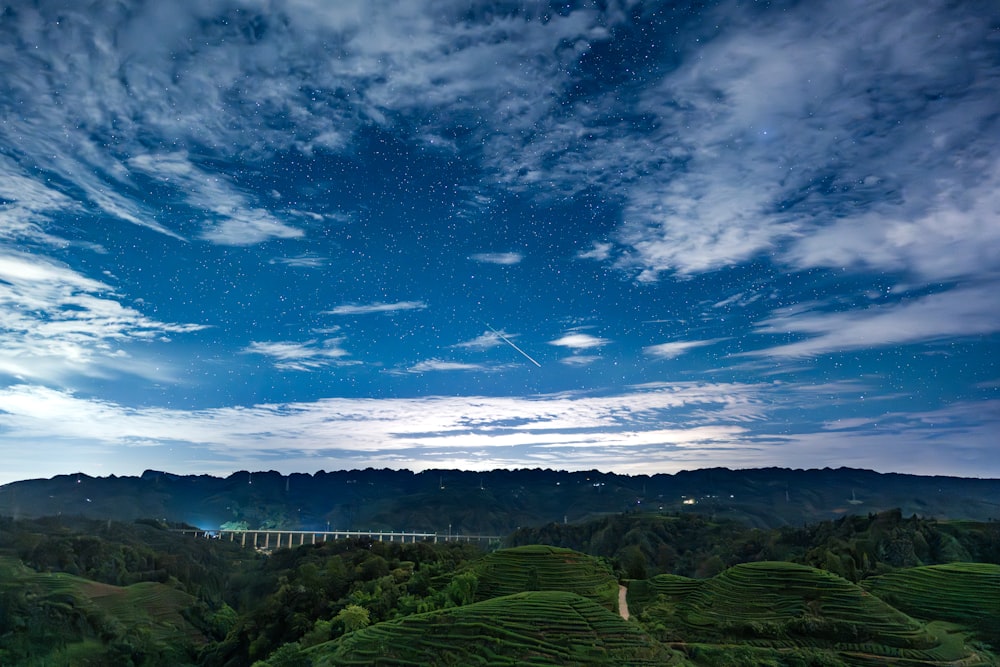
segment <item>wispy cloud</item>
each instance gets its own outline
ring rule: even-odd
[[[0,207],[0,238],[10,240],[42,242],[51,245],[64,244],[65,240],[54,237],[47,232],[45,222],[51,214],[58,212],[80,212],[80,206],[70,198],[35,179],[29,177],[6,157],[0,155],[0,199],[3,203]]]
[[[668,342],[645,347],[643,350],[647,355],[663,359],[672,359],[677,357],[692,349],[705,346],[711,345],[724,339],[705,339],[707,340],[681,341]]]
[[[418,373],[444,371],[476,371],[483,370],[486,368],[480,364],[450,361],[435,359],[431,359],[417,363],[409,368],[409,372]]]
[[[759,293],[748,295],[741,292],[716,302],[712,304],[712,308],[727,308],[734,305],[741,307],[745,307],[761,299],[762,295]]]
[[[274,258],[269,261],[273,264],[280,264],[296,268],[301,268],[312,269],[324,267],[327,263],[326,259],[316,255],[306,254],[295,256]]]
[[[480,127],[467,141],[481,143],[498,128],[527,130],[558,105],[551,92],[569,81],[573,62],[588,49],[591,40],[608,38],[608,25],[625,18],[621,13],[584,9],[552,14],[540,8],[492,9],[488,12],[426,1],[376,5],[349,2],[333,7],[311,1],[233,11],[183,0],[168,7],[154,8],[129,2],[64,8],[41,7],[12,14],[4,24],[11,42],[35,44],[30,56],[20,48],[0,52],[7,90],[0,108],[11,121],[0,129],[0,136],[30,163],[57,176],[60,188],[80,193],[105,213],[180,238],[145,203],[144,186],[133,172],[141,172],[207,212],[201,239],[225,245],[247,245],[275,238],[299,238],[303,232],[228,181],[199,178],[208,168],[205,158],[253,165],[282,152],[306,155],[345,151],[358,132],[373,125],[390,126],[400,116],[414,111],[426,119],[415,139],[437,150],[456,151],[455,129],[467,124]]]
[[[851,267],[857,270],[895,271],[904,274],[909,281],[922,284],[973,277],[1000,270],[1000,226],[996,222],[1000,206],[1000,161],[979,160],[976,173],[951,173],[925,188],[916,189],[904,200],[891,205],[883,204],[859,215],[846,216],[798,241],[789,248],[785,258],[797,268],[828,267]]]
[[[276,368],[283,370],[308,371],[318,370],[331,365],[338,365],[360,363],[342,359],[350,354],[340,346],[344,338],[334,338],[321,341],[291,342],[252,342],[243,352],[249,354],[257,354],[271,358]]]
[[[501,334],[509,338],[516,338],[516,334],[509,334],[501,330],[499,332],[491,331],[485,331],[480,335],[470,340],[457,343],[452,347],[484,350],[503,345],[504,343],[500,336]]]
[[[51,217],[60,214],[80,214],[88,211],[85,203],[54,188],[51,182],[47,184],[37,178],[29,176],[24,170],[5,157],[0,158],[0,197],[6,202],[0,209],[0,220],[4,222],[0,237],[27,239],[54,245],[65,244],[66,240],[51,235],[46,230]],[[115,192],[111,186],[95,182],[92,175],[81,176],[79,185],[93,203],[106,213],[136,225],[148,228],[179,240],[184,240],[181,236],[155,221],[154,217],[140,205]]]
[[[803,401],[815,401],[814,386],[801,393],[795,385],[674,383],[648,386],[609,396],[571,394],[518,397],[429,397],[409,399],[339,399],[188,411],[159,408],[132,408],[36,386],[23,385],[0,389],[0,440],[31,444],[35,462],[70,445],[87,456],[53,457],[66,462],[60,472],[93,471],[100,465],[105,473],[136,474],[143,468],[161,465],[177,472],[231,472],[235,463],[258,468],[280,456],[291,471],[319,458],[338,460],[344,468],[375,459],[418,469],[437,467],[454,460],[479,461],[476,467],[539,466],[649,473],[717,465],[817,467],[842,464],[846,460],[869,467],[930,474],[941,471],[944,457],[957,457],[945,468],[973,475],[999,474],[993,454],[1000,413],[994,403],[957,403],[937,410],[887,415],[870,423],[855,420],[848,428],[830,429],[828,423],[802,423],[792,432],[771,430],[789,411],[800,415]],[[0,484],[9,475],[31,476],[30,462],[20,460],[0,474]],[[829,386],[823,392],[847,396],[858,388]],[[142,459],[126,465],[131,449],[143,447]]]
[[[594,355],[575,354],[571,356],[560,359],[560,363],[570,366],[587,366],[599,361],[601,357]]]
[[[645,281],[720,269],[766,253],[797,265],[855,265],[915,271],[925,277],[962,274],[970,259],[995,266],[995,229],[984,222],[996,184],[979,175],[996,171],[989,137],[998,136],[994,97],[1000,69],[988,53],[989,21],[974,21],[942,4],[878,3],[786,8],[775,21],[730,2],[702,10],[702,27],[675,41],[671,66],[634,67],[617,83],[611,70],[604,85],[587,95],[574,94],[585,55],[631,19],[619,6],[579,8],[551,14],[536,7],[485,11],[418,1],[401,6],[299,2],[271,11],[241,11],[224,22],[204,20],[218,10],[186,1],[161,10],[121,4],[74,9],[57,23],[42,9],[13,17],[7,27],[18,40],[43,46],[27,57],[16,49],[1,53],[10,99],[21,105],[0,135],[108,213],[176,237],[146,206],[132,170],[141,170],[209,212],[201,238],[214,243],[241,245],[301,237],[304,232],[228,181],[199,180],[200,147],[212,147],[216,158],[251,163],[281,152],[343,151],[365,125],[387,126],[410,113],[422,118],[418,140],[448,152],[475,147],[489,180],[513,190],[560,194],[592,190],[624,202],[623,222],[612,238],[599,240],[578,256],[613,262]],[[962,231],[951,253],[928,253],[920,231],[945,241],[956,222]],[[979,182],[984,204],[963,200],[962,189]],[[160,138],[178,150],[150,152],[148,138]],[[948,104],[931,103],[926,91],[936,91]],[[954,72],[970,73],[961,86],[954,85]],[[206,193],[219,207],[197,204]],[[44,128],[67,128],[57,137]]]
[[[687,276],[737,265],[763,255],[799,266],[832,266],[914,272],[923,280],[973,274],[978,269],[997,266],[995,213],[996,155],[998,128],[993,91],[1000,83],[1000,66],[988,53],[988,21],[977,22],[943,4],[907,5],[880,1],[864,5],[797,6],[762,22],[762,13],[725,2],[706,10],[688,39],[675,40],[675,57],[669,68],[629,70],[628,85],[606,87],[594,95],[567,103],[572,112],[540,116],[532,133],[503,136],[506,146],[494,153],[511,188],[541,183],[562,194],[597,189],[624,201],[622,223],[610,239],[602,239],[578,256],[613,262],[647,283],[668,275]],[[927,90],[939,91],[941,103],[928,102]],[[934,253],[942,244],[954,252]]]
[[[0,254],[0,373],[15,378],[47,381],[62,380],[77,374],[98,376],[125,373],[151,374],[154,370],[137,361],[126,362],[131,344],[165,339],[173,334],[187,333],[204,329],[205,325],[159,322],[122,303],[110,285],[87,277],[64,265],[32,255],[7,251]]]
[[[1000,331],[1000,285],[988,284],[979,286],[963,287],[887,305],[875,305],[866,309],[841,312],[806,311],[780,314],[758,323],[756,331],[761,334],[802,335],[803,339],[791,343],[740,353],[735,356],[802,357],[859,349],[868,349],[990,334]]]
[[[172,153],[159,155],[145,154],[128,159],[129,166],[142,171],[150,177],[170,186],[184,197],[184,201],[198,212],[209,217],[199,237],[214,243],[237,246],[257,244],[273,238],[299,238],[304,235],[303,231],[276,218],[271,212],[252,205],[247,195],[238,191],[225,176],[214,173],[208,173],[193,164],[186,153]]]
[[[945,469],[956,475],[996,478],[1000,475],[995,463],[996,434],[1000,426],[1000,400],[953,403],[934,410],[884,414],[867,422],[858,418],[838,429],[827,423],[824,428],[774,436],[771,442],[790,461],[809,461],[812,466],[835,466],[850,456],[853,465],[884,471],[904,470],[914,474],[934,475]]]
[[[169,469],[179,472],[232,468],[233,461],[271,461],[277,452],[284,458],[346,454],[350,460],[402,457],[413,468],[432,467],[452,458],[482,457],[473,452],[485,452],[485,460],[494,463],[513,455],[528,464],[545,462],[547,447],[577,446],[588,461],[602,459],[601,468],[638,450],[711,450],[739,439],[745,428],[726,418],[725,423],[710,424],[702,417],[682,424],[679,412],[671,427],[663,428],[659,415],[685,410],[686,406],[731,406],[734,411],[753,409],[752,389],[733,385],[680,385],[602,397],[568,395],[521,397],[431,397],[408,399],[325,399],[320,401],[187,411],[158,408],[132,408],[36,386],[21,385],[0,390],[0,439],[39,443],[42,447],[63,448],[68,443],[87,452],[90,463],[69,456],[67,466],[92,471],[98,465],[116,467],[136,445],[144,447],[141,467],[154,466],[169,457]],[[179,460],[178,451],[197,452],[198,460]],[[426,370],[452,370],[429,361]],[[665,470],[678,462],[665,460]],[[689,457],[678,453],[678,461]]]
[[[512,265],[520,263],[523,259],[523,254],[514,252],[504,252],[500,253],[477,253],[469,256],[471,260],[482,263],[486,263],[502,265]]]
[[[427,305],[421,301],[400,301],[402,302],[388,303],[379,302],[368,304],[346,304],[338,306],[329,311],[325,311],[326,314],[339,315],[358,315],[378,313],[389,313],[401,311],[420,310],[426,309]]]
[[[576,257],[583,259],[590,259],[598,261],[605,261],[610,259],[614,245],[611,243],[593,241],[590,250],[580,251]]]

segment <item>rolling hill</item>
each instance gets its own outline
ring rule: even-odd
[[[680,664],[678,656],[654,642],[637,626],[594,602],[574,593],[562,591],[530,591],[491,599],[456,608],[415,615],[374,625],[345,635],[339,639],[306,652],[316,666],[389,664],[396,665],[621,665],[628,666]]]
[[[696,580],[664,574],[647,581],[630,582],[629,606],[641,611],[645,625],[658,628],[653,633],[669,644],[690,642],[713,646],[736,644],[785,652],[805,649],[833,651],[845,664],[895,664],[916,665],[965,664],[993,664],[966,643],[959,628],[942,622],[948,615],[926,614],[927,623],[914,619],[863,588],[823,570],[784,562],[757,562],[732,567],[710,579]],[[939,581],[956,598],[967,592],[965,581]]]

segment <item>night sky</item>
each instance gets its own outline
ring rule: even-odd
[[[13,1],[0,19],[0,483],[66,473],[136,475],[147,469],[226,475],[238,470],[301,472],[358,468],[542,468],[650,473],[707,467],[858,467],[886,471],[1000,478],[1000,3],[926,0],[773,2],[524,2],[328,0]]]

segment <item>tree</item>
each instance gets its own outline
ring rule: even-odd
[[[307,667],[311,664],[311,660],[301,652],[301,648],[298,642],[292,642],[283,645],[273,652],[269,658],[265,661],[254,662],[253,667]]]
[[[446,598],[449,605],[462,606],[474,602],[476,593],[478,588],[478,578],[472,573],[463,573],[455,575],[445,591]]]
[[[340,611],[335,618],[335,619],[343,624],[346,632],[352,632],[370,625],[370,618],[369,611],[363,607],[356,605],[350,604]]]

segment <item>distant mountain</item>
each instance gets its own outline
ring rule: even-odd
[[[0,514],[17,518],[65,514],[129,521],[139,518],[156,518],[215,530],[227,522],[245,522],[249,528],[380,530],[505,535],[520,527],[569,522],[627,512],[691,512],[721,519],[734,519],[755,527],[778,527],[901,508],[903,515],[984,521],[1000,518],[1000,480],[890,474],[850,468],[798,470],[775,468],[740,470],[717,468],[648,476],[630,476],[596,472],[567,472],[547,470],[497,470],[483,473],[446,470],[418,472],[370,469],[285,475],[275,472],[238,472],[226,478],[178,475],[148,470],[139,477],[94,477],[78,474],[0,485]]]

